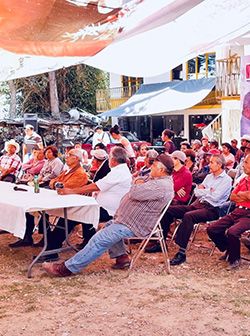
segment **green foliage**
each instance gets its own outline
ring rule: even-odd
[[[82,64],[79,65],[61,69],[56,71],[57,86],[60,112],[64,112],[72,108],[77,107],[94,114],[96,113],[96,89],[107,89],[109,85],[108,80],[108,75],[100,70]],[[39,75],[15,80],[15,82],[17,93],[18,105],[17,109],[21,114],[26,113],[36,113],[42,116],[50,113],[50,107],[49,84],[48,74],[43,74]]]

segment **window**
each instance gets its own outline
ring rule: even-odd
[[[136,92],[139,88],[142,83],[143,85],[143,78],[139,77],[134,77],[122,76],[122,85],[124,93],[122,94],[125,96],[130,96]]]
[[[183,66],[182,64],[178,66],[172,70],[172,80],[183,80]]]
[[[215,76],[215,53],[206,53],[208,54],[200,55],[192,59],[187,62],[187,79],[198,79],[206,77],[206,78],[210,77]]]

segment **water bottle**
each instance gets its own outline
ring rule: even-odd
[[[34,193],[39,193],[40,191],[39,183],[38,179],[38,175],[35,175],[34,178],[34,182],[33,180],[34,184]]]

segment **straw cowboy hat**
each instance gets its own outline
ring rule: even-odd
[[[15,146],[16,150],[16,153],[18,153],[20,149],[20,145],[13,139],[10,140],[5,142],[5,148],[4,146],[5,151],[7,151],[8,145],[12,145]]]

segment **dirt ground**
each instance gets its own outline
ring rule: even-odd
[[[161,254],[143,255],[136,268],[128,277],[127,271],[115,271],[110,269],[112,262],[106,254],[87,268],[79,275],[66,278],[49,278],[38,264],[33,268],[33,277],[28,280],[26,276],[27,266],[33,255],[38,252],[38,248],[9,249],[8,244],[16,239],[10,234],[0,236],[0,335],[53,335],[57,336],[90,335],[119,335],[152,336],[156,335],[173,336],[219,335],[250,336],[250,263],[245,262],[238,271],[225,271],[226,263],[218,260],[220,254],[217,250],[211,258],[209,248],[199,247],[200,244],[211,247],[204,231],[198,233],[197,239],[188,254],[188,259],[185,264],[172,268],[170,276],[165,274]],[[62,261],[72,254],[68,252],[61,255]],[[173,245],[170,249],[170,257],[174,254],[176,249]],[[243,254],[249,257],[248,251],[243,249]]]

